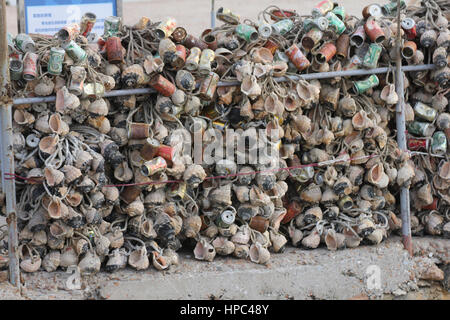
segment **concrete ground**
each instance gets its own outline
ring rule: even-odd
[[[124,1],[123,5],[124,23],[132,25],[138,21],[140,17],[145,16],[149,18],[153,21],[158,21],[168,16],[173,17],[177,20],[178,25],[185,27],[187,31],[195,36],[199,36],[203,30],[210,27],[211,15],[211,0],[145,0],[135,1]],[[310,14],[312,8],[321,0],[248,0],[244,1],[240,0],[217,0],[215,3],[215,9],[222,7],[228,8],[243,18],[257,19],[258,13],[267,7],[274,4],[281,8],[296,10],[300,14]],[[338,0],[337,2],[345,7],[348,13],[360,17],[364,6],[377,2],[372,0]],[[12,1],[12,5],[7,7],[8,32],[15,34],[17,33],[17,13]],[[221,21],[217,21],[215,25],[220,25]]]
[[[0,300],[9,299],[185,299],[256,299],[260,300],[275,299],[450,299],[450,293],[442,288],[443,271],[435,266],[449,264],[450,239],[424,238],[414,239],[415,249],[415,257],[411,258],[403,248],[399,237],[392,237],[378,246],[365,246],[332,252],[324,248],[309,251],[290,247],[283,254],[273,254],[269,265],[263,266],[230,257],[218,257],[211,263],[194,260],[190,251],[180,254],[180,265],[171,267],[169,271],[157,271],[152,267],[147,270],[138,272],[128,269],[111,274],[101,272],[96,275],[83,278],[81,290],[68,291],[65,285],[69,275],[61,271],[51,273],[39,272],[32,274],[22,274],[23,282],[22,296],[6,282],[0,282]],[[423,281],[427,279],[434,279],[437,281]]]

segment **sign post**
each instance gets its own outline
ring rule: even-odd
[[[104,25],[104,19],[109,16],[122,16],[122,0],[18,0],[17,8],[18,18],[18,29],[19,33],[31,33],[53,35],[64,26],[71,23],[80,22],[81,18],[87,11],[96,14],[97,20],[92,32],[99,34],[103,33]]]

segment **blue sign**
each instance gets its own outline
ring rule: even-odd
[[[87,12],[93,13],[98,17],[92,31],[100,35],[103,34],[105,18],[109,16],[117,16],[117,7],[116,0],[24,0],[25,24],[25,33],[32,33],[53,35],[66,25],[72,23],[79,23],[83,15]]]

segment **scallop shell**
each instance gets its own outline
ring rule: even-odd
[[[123,182],[127,182],[131,180],[133,177],[133,171],[129,168],[128,163],[129,162],[122,162],[121,164],[114,169],[114,177],[118,180]]]
[[[138,85],[142,85],[146,83],[146,79],[148,83],[148,77],[145,75],[144,70],[142,66],[138,64],[134,64],[132,65],[127,67],[123,70],[122,75],[122,81],[126,86],[131,87]]]
[[[43,133],[49,134],[50,132],[51,134],[51,130],[49,126],[49,116],[48,114],[38,117],[34,124],[35,129]]]
[[[397,103],[398,101],[398,96],[395,90],[395,85],[393,84],[389,84],[384,87],[380,94],[380,98],[384,101],[389,105],[392,105]]]
[[[386,188],[389,182],[389,178],[385,172],[382,164],[378,163],[373,166],[367,171],[366,176],[367,181],[372,184],[378,187],[379,188]]]
[[[333,186],[337,178],[338,174],[334,166],[328,166],[323,176],[325,184],[329,186]]]
[[[425,230],[427,234],[434,235],[440,235],[442,232],[442,228],[444,224],[444,220],[442,216],[441,216],[435,212],[433,212],[426,216],[424,218],[425,226]]]
[[[88,275],[97,273],[100,269],[101,265],[101,263],[100,259],[94,252],[88,251],[84,257],[81,260],[78,265],[80,272],[81,275]]]
[[[303,238],[301,242],[304,247],[308,249],[314,249],[318,247],[320,243],[320,236],[316,229],[314,229],[309,235]]]
[[[49,77],[45,76],[38,82],[34,89],[34,94],[35,92],[36,96],[48,96],[52,94],[55,86],[55,83]]]
[[[301,191],[300,196],[300,198],[304,201],[311,203],[319,203],[322,197],[322,192],[320,187],[313,183],[308,186],[308,187]]]
[[[210,196],[211,201],[219,205],[228,206],[232,204],[231,197],[231,184],[226,184],[222,186],[211,191]]]
[[[241,91],[252,99],[256,98],[257,96],[261,95],[261,88],[257,81],[256,77],[252,75],[246,75],[242,80],[241,87]]]
[[[129,204],[123,209],[124,213],[125,213],[132,217],[139,215],[142,215],[144,212],[144,205],[142,201],[138,198]]]
[[[98,236],[97,236],[94,241],[95,245],[95,252],[100,256],[104,256],[108,254],[110,245],[110,240],[106,237],[102,235]]]
[[[329,187],[326,187],[322,194],[322,197],[320,202],[325,204],[326,203],[334,203],[338,201],[339,200],[339,196]]]
[[[259,243],[255,243],[250,246],[249,253],[250,260],[255,263],[262,264],[266,264],[269,262],[270,258],[270,252]]]
[[[274,231],[275,230],[270,230],[269,232],[270,236],[270,240],[272,244],[272,250],[276,253],[283,252],[287,243],[287,241],[286,237],[279,233]]]
[[[199,184],[203,182],[206,177],[206,173],[202,166],[196,164],[192,164],[187,167],[183,174],[183,180],[188,184],[194,188],[198,187]]]
[[[223,237],[218,236],[220,237],[218,237],[212,241],[212,244],[217,254],[222,255],[228,255],[234,252],[235,248],[235,244],[231,241],[224,237]]]
[[[371,234],[367,236],[367,239],[373,243],[373,244],[378,245],[383,240],[384,230],[382,229],[375,229]]]
[[[88,111],[90,113],[95,116],[106,116],[108,113],[109,112],[108,107],[105,100],[103,99],[97,99],[89,104]]]
[[[47,136],[41,139],[39,143],[39,150],[45,154],[52,154],[56,151],[59,140],[59,136],[57,135],[53,135],[55,136]]]
[[[200,238],[200,239],[197,243],[194,249],[194,257],[199,260],[212,261],[213,261],[214,257],[215,257],[216,253],[214,246],[209,243],[205,238]]]
[[[270,64],[273,60],[273,56],[271,51],[268,49],[264,47],[259,47],[261,48],[255,48],[250,51],[250,54],[253,62],[256,63]]]
[[[367,113],[363,110],[359,110],[352,118],[352,124],[354,129],[360,131],[368,128],[372,126],[373,126],[373,124],[372,120],[368,118]]]
[[[106,201],[111,204],[115,204],[118,201],[119,197],[119,189],[116,187],[104,187],[100,190],[104,194],[105,198]]]
[[[33,256],[22,260],[20,263],[20,268],[24,271],[29,273],[36,272],[40,268],[42,261],[40,257],[38,256]]]
[[[164,270],[168,268],[169,268],[170,264],[169,261],[167,261],[166,257],[165,257],[156,251],[152,251],[153,260],[152,261],[153,266],[158,270]]]
[[[62,203],[61,199],[57,197],[53,197],[48,206],[47,209],[48,214],[50,218],[55,219],[59,219],[63,217],[67,214],[67,208],[64,203]]]
[[[51,167],[48,167],[44,168],[44,175],[48,186],[55,186],[59,185],[63,182],[65,175],[64,177],[64,173],[58,170]]]
[[[74,110],[80,106],[80,102],[79,98],[75,95],[69,92],[69,91],[65,86],[58,90],[57,93],[56,101],[56,105],[55,107],[57,112],[63,113],[67,112],[71,110]]]
[[[69,184],[73,182],[78,180],[82,175],[81,170],[71,165],[64,165],[62,169],[65,175],[65,181],[68,185]]]
[[[450,180],[450,163],[449,161],[445,161],[442,166],[440,166],[438,173],[439,177],[442,179],[447,181]]]
[[[336,250],[344,247],[345,245],[345,238],[344,234],[340,233],[338,233],[334,230],[331,229],[326,232],[325,239],[325,243],[328,249],[332,251],[336,251]]]
[[[109,120],[104,116],[100,116],[96,117],[92,117],[88,118],[88,121],[89,125],[90,125],[97,129],[102,133],[104,134],[108,134],[111,129],[111,126]]]
[[[75,265],[78,265],[78,257],[73,247],[69,246],[65,248],[62,251],[60,259],[60,266],[64,268]]]
[[[57,113],[53,114],[49,117],[48,125],[52,133],[57,134],[63,136],[69,133],[69,128],[68,124],[64,121],[62,119],[60,114]]]
[[[60,264],[60,260],[61,256],[60,252],[56,250],[53,250],[46,254],[42,262],[42,266],[47,272],[51,272],[56,271]]]
[[[409,161],[408,161],[398,170],[397,177],[397,184],[402,187],[410,183],[411,179],[414,177],[415,173],[414,167],[413,167]]]
[[[114,77],[102,74],[99,74],[100,78],[101,79],[106,91],[110,91],[114,89],[116,85],[116,81],[115,81]]]
[[[13,117],[14,120],[17,124],[22,125],[26,125],[33,124],[35,121],[35,117],[30,113],[24,110],[18,109],[17,108],[14,112]]]
[[[281,77],[285,75],[288,69],[288,65],[286,62],[282,61],[275,61],[273,64],[273,75],[276,77]]]
[[[143,247],[133,251],[130,255],[128,259],[128,263],[129,265],[137,270],[144,270],[148,268],[149,266],[149,260],[147,256],[147,251],[145,247]]]
[[[75,207],[79,206],[81,202],[83,199],[83,197],[81,193],[74,191],[72,191],[67,195],[65,199],[70,206]]]
[[[154,229],[152,220],[147,220],[143,222],[140,229],[140,232],[144,237],[153,239],[157,237],[156,231]],[[175,234],[177,234],[180,232],[176,232],[179,230],[175,230]],[[181,229],[181,225],[179,229],[180,231]]]
[[[202,225],[202,221],[200,217],[198,216],[190,216],[184,220],[183,225],[185,229],[185,236],[188,238],[195,238],[198,234],[200,231]]]
[[[85,170],[88,169],[92,162],[93,158],[89,152],[83,150],[79,150],[76,154],[76,157],[74,162],[74,166],[79,169],[81,170]]]
[[[107,233],[104,235],[108,238],[110,242],[110,247],[113,248],[121,248],[124,242],[123,233],[119,230],[114,230],[114,231]]]
[[[344,233],[345,239],[345,246],[349,248],[353,248],[358,247],[362,239],[354,233],[356,232],[354,231],[353,231],[348,228],[344,228],[343,235]]]
[[[178,106],[182,106],[186,103],[187,99],[185,92],[179,89],[176,89],[174,93],[170,97],[173,103]]]
[[[426,206],[431,204],[433,201],[433,197],[432,193],[431,184],[427,183],[426,183],[418,189],[416,193],[417,197],[422,203],[423,205],[421,206]]]

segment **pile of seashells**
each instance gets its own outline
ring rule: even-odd
[[[432,60],[439,69],[405,74],[405,97],[409,142],[417,154],[400,150],[396,142],[395,107],[398,100],[393,73],[347,78],[338,76],[332,79],[275,81],[278,76],[392,66],[395,61],[396,2],[364,7],[362,19],[345,14],[345,8],[330,1],[321,1],[308,17],[272,6],[261,12],[257,22],[246,20],[221,7],[216,16],[225,24],[205,31],[199,38],[190,35],[171,18],[155,24],[145,17],[133,26],[122,26],[118,17],[107,17],[102,38],[88,31],[93,14],[85,14],[80,24],[69,25],[52,37],[37,35],[17,35],[10,47],[12,86],[16,97],[56,96],[56,102],[15,105],[13,114],[20,266],[24,272],[47,271],[78,265],[82,274],[96,273],[101,269],[111,272],[130,266],[138,270],[148,269],[150,264],[160,271],[178,263],[178,250],[183,247],[192,250],[196,259],[211,261],[218,255],[230,255],[262,264],[269,263],[271,253],[283,252],[289,240],[294,246],[313,249],[323,244],[330,250],[355,247],[361,244],[378,244],[391,233],[400,233],[399,187],[411,187],[412,233],[450,236],[450,163],[447,150],[450,130],[450,118],[448,101],[450,32],[444,11],[402,10],[402,55],[406,64],[420,64]],[[210,163],[194,161],[195,148],[203,150],[218,141],[224,142],[216,153],[229,146],[225,141],[228,129],[242,130],[246,146],[240,151],[232,142],[232,154]],[[251,158],[262,136],[266,137],[262,144],[276,150],[279,155],[241,164],[239,157]],[[114,89],[154,88],[153,94],[113,95]],[[432,22],[424,18],[437,13]]]

